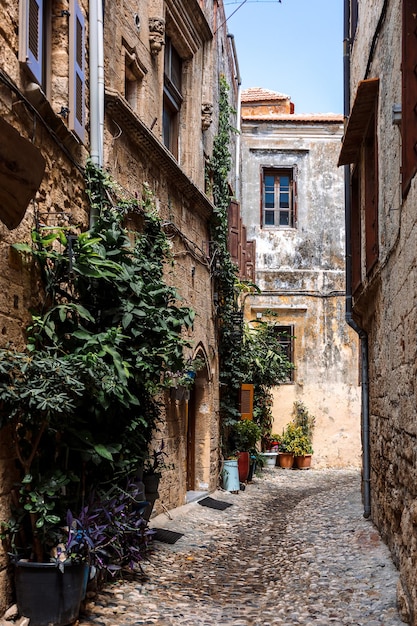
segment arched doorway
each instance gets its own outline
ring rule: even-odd
[[[192,499],[192,494],[208,491],[210,483],[210,461],[212,420],[214,415],[212,393],[208,363],[204,350],[200,347],[194,357],[202,360],[206,364],[196,374],[195,382],[191,390],[188,402],[186,423],[187,435],[187,500]]]

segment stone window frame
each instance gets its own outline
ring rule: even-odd
[[[261,227],[268,229],[292,229],[296,228],[297,222],[297,204],[296,200],[297,196],[296,169],[292,166],[270,166],[262,168],[261,177]],[[280,196],[280,186],[278,181],[279,177],[285,176],[289,176],[289,189],[288,187],[289,201],[289,207],[266,207],[265,196],[266,196],[265,185],[265,176],[274,176],[274,189],[275,197]],[[267,211],[274,213],[274,224],[267,223],[266,216]],[[288,224],[281,224],[281,214],[288,213]]]

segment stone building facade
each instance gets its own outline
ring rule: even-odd
[[[358,341],[355,333],[345,324],[345,293],[343,173],[336,167],[343,130],[343,117],[339,115],[302,115],[294,113],[294,106],[289,97],[266,89],[252,88],[242,92],[241,115],[242,134],[241,145],[242,217],[248,229],[248,237],[256,241],[256,262],[255,281],[261,291],[245,298],[245,316],[247,320],[262,319],[274,322],[282,333],[281,340],[288,355],[295,365],[291,379],[274,389],[273,432],[279,433],[291,419],[294,401],[301,400],[317,419],[313,443],[315,467],[360,466],[360,398]]]
[[[381,0],[370,3],[345,0],[345,95],[347,123],[339,163],[344,166],[346,175],[346,210],[348,233],[347,257],[349,262],[347,281],[350,322],[360,336],[364,356],[363,381],[365,392],[363,405],[365,441],[364,454],[367,458],[364,470],[369,487],[365,494],[365,511],[372,519],[386,540],[401,574],[398,595],[403,618],[411,624],[417,624],[417,512],[416,473],[417,469],[416,370],[417,335],[416,331],[417,263],[416,249],[417,157],[415,148],[417,139],[417,79],[415,71],[417,20],[415,2],[407,0]]]
[[[89,156],[131,194],[141,195],[144,184],[148,185],[171,240],[174,267],[167,277],[178,289],[185,304],[197,311],[194,326],[189,338],[194,346],[186,357],[199,357],[205,364],[199,372],[189,400],[166,397],[165,419],[154,445],[158,446],[162,438],[173,469],[165,473],[160,490],[159,510],[184,504],[189,491],[214,489],[218,479],[218,355],[209,253],[210,225],[214,205],[206,188],[206,164],[211,155],[218,124],[219,78],[224,76],[229,86],[230,105],[237,109],[236,57],[228,34],[222,1],[118,0],[111,2],[79,0],[6,0],[1,4],[0,57],[0,310],[1,344],[22,348],[31,303],[39,296],[32,271],[10,250],[11,243],[30,240],[30,231],[37,220],[48,225],[65,225],[86,230],[91,222],[84,190],[84,166]],[[13,477],[9,439],[3,430],[0,443],[0,516],[8,517],[8,494]],[[5,554],[0,559],[0,613],[9,599]],[[231,189],[236,176],[233,169],[229,176]]]

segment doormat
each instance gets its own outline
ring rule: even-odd
[[[197,502],[202,506],[219,510],[224,510],[231,506],[233,506],[233,504],[227,502],[214,499],[214,498],[207,497],[200,500]]]
[[[152,536],[153,540],[158,541],[169,544],[175,544],[184,534],[164,529],[153,528],[152,530],[156,532]]]

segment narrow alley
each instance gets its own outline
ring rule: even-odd
[[[364,626],[393,626],[402,624],[396,608],[396,587],[398,576],[387,549],[371,521],[364,519],[360,491],[360,474],[355,470],[325,470],[293,471],[276,469],[263,470],[262,475],[237,494],[218,490],[210,497],[224,504],[223,510],[191,503],[150,520],[152,527],[183,535],[173,544],[155,541],[155,550],[144,566],[146,581],[127,580],[110,585],[99,596],[89,599],[78,626],[137,626],[145,624],[195,626],[257,626],[302,624]]]

